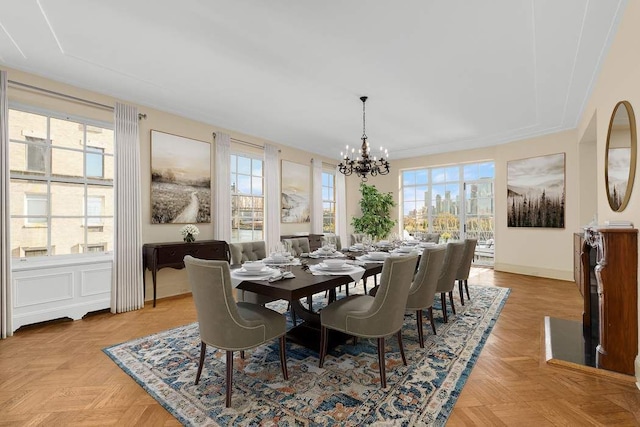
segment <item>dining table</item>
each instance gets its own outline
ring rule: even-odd
[[[368,262],[362,260],[362,253],[352,252],[345,252],[344,256],[348,265],[360,268],[338,272],[321,271],[318,267],[323,261],[323,257],[315,257],[301,258],[299,263],[295,262],[279,268],[285,271],[284,277],[269,278],[243,277],[233,274],[233,270],[242,266],[232,266],[232,280],[239,281],[237,289],[251,292],[271,298],[289,301],[293,316],[302,321],[295,324],[287,333],[287,339],[313,350],[319,352],[320,342],[320,314],[311,304],[303,305],[301,300],[311,301],[312,295],[328,292],[327,305],[336,299],[336,288],[354,282],[354,277],[364,279],[381,273],[383,263],[372,260]],[[351,337],[333,330],[329,337],[329,347],[333,347],[344,342]]]

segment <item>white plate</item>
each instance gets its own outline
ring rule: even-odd
[[[244,276],[266,276],[272,273],[273,270],[267,267],[265,267],[261,270],[257,271],[249,271],[243,268],[242,268],[235,270],[235,274],[241,275]]]
[[[353,268],[353,265],[348,264],[344,264],[340,266],[330,266],[323,263],[317,264],[319,269],[327,271],[340,271],[349,270]]]

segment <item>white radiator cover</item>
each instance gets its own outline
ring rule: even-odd
[[[55,257],[50,259],[30,260],[13,260],[12,269],[13,331],[25,325],[66,317],[76,320],[80,319],[89,312],[110,308],[112,280],[112,253],[97,255],[67,258]]]

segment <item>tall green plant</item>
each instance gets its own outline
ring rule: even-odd
[[[360,204],[362,215],[361,217],[353,217],[351,223],[356,233],[365,233],[372,236],[377,239],[381,239],[387,237],[397,222],[390,219],[391,208],[396,206],[391,193],[382,193],[374,186],[361,183],[360,188],[361,197]]]

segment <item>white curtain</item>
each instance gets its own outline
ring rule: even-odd
[[[217,133],[215,139],[215,175],[216,179],[215,196],[215,215],[214,220],[215,224],[214,229],[214,238],[218,240],[231,241],[231,209],[230,156],[230,135],[222,133]]]
[[[312,170],[312,207],[313,209],[311,217],[311,229],[312,233],[317,234],[323,233],[323,219],[322,186],[322,161],[315,158],[312,161],[313,172]]]
[[[115,216],[114,261],[111,311],[115,313],[130,311],[142,308],[144,304],[142,277],[141,199],[140,156],[139,130],[138,123],[138,112],[135,106],[117,103],[114,110],[115,136]]]
[[[280,176],[279,153],[278,148],[270,144],[265,144],[265,165],[264,169],[265,187],[265,192],[264,196],[266,213],[265,236],[266,245],[268,249],[280,242]]]
[[[349,241],[347,233],[347,229],[348,223],[347,223],[346,200],[346,183],[345,176],[336,168],[335,180],[336,190],[336,233],[340,238],[343,246],[349,246]]]
[[[8,127],[8,106],[7,83],[7,72],[0,70],[0,338],[5,338],[12,335],[11,259],[10,246],[10,215],[9,202],[10,198],[9,185],[10,180],[9,171],[9,150]]]

